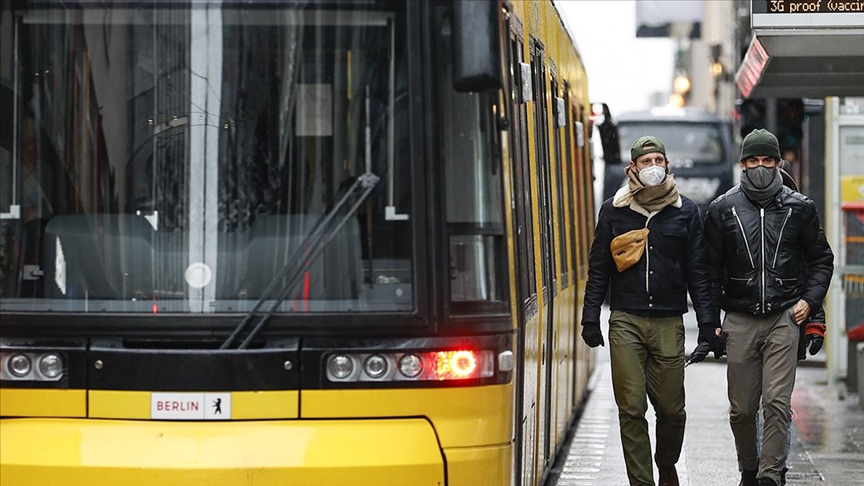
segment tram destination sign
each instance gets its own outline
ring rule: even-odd
[[[864,0],[751,0],[752,25],[753,29],[766,28],[817,28],[821,29],[834,27],[841,28],[864,28]]]

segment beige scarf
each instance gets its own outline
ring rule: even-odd
[[[629,168],[626,171],[629,181],[629,186],[630,192],[634,200],[647,211],[651,212],[660,210],[671,204],[675,203],[679,197],[678,189],[672,174],[667,174],[666,178],[662,184],[655,186],[644,186],[639,180],[635,172]]]

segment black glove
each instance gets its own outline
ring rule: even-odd
[[[585,343],[592,348],[599,346],[605,346],[604,338],[600,329],[600,323],[583,323],[583,327],[581,335]]]
[[[710,351],[714,353],[714,358],[719,360],[725,353],[725,340],[716,334],[716,330],[720,328],[715,323],[699,324],[699,334],[697,340],[698,343],[707,343]],[[705,354],[707,357],[707,352]]]
[[[807,342],[806,347],[809,347],[809,353],[811,356],[817,354],[821,349],[824,343],[824,333],[827,327],[823,324],[814,322],[811,322],[806,325],[805,331],[805,335]]]
[[[686,362],[685,366],[695,363],[703,362],[707,356],[710,350],[710,345],[706,342],[698,344],[698,345],[690,355],[690,359]]]

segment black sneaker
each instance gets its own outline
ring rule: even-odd
[[[756,475],[758,471],[755,470],[751,471],[744,470],[741,474],[741,481],[739,482],[739,486],[759,486],[757,480]]]

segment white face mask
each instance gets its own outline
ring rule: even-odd
[[[655,186],[661,184],[665,179],[666,175],[666,171],[664,167],[653,165],[655,166],[648,167],[639,171],[638,177],[644,186]]]

